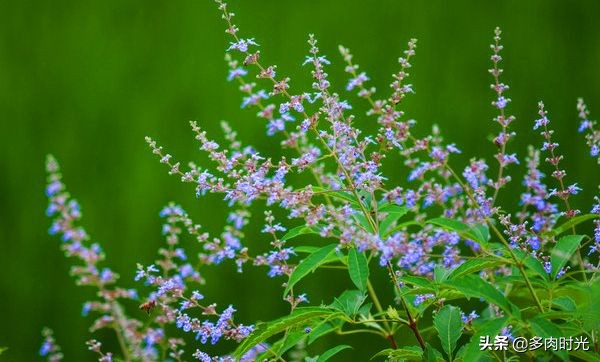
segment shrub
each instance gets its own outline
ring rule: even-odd
[[[500,359],[528,358],[596,360],[599,316],[593,300],[598,297],[598,246],[600,242],[600,200],[596,197],[588,212],[572,208],[570,199],[582,189],[567,176],[544,103],[538,103],[539,117],[532,126],[542,136],[523,159],[510,151],[512,117],[508,112],[507,85],[501,82],[501,29],[496,29],[491,47],[493,106],[497,111],[498,135],[492,140],[497,148],[495,167],[476,157],[459,170],[450,164],[451,155],[461,152],[455,144],[445,143],[437,126],[424,138],[413,133],[414,120],[407,119],[399,106],[412,89],[407,80],[418,41],[410,40],[391,83],[391,94],[379,98],[347,48],[339,47],[349,79],[345,89],[370,106],[365,116],[376,119],[379,128],[371,135],[362,135],[349,102],[333,91],[326,72],[329,61],[319,51],[314,35],[308,38],[309,54],[303,64],[311,68],[312,90],[294,91],[288,77],[277,75],[276,66],[263,64],[254,38],[242,38],[225,3],[216,0],[232,40],[225,56],[229,66],[228,80],[237,82],[243,95],[242,107],[255,109],[266,124],[267,134],[281,141],[284,157],[269,157],[238,141],[234,130],[224,123],[226,148],[209,138],[196,122],[190,123],[197,141],[214,165],[210,167],[177,163],[151,137],[146,139],[153,152],[182,182],[195,184],[198,199],[208,193],[222,194],[231,209],[221,235],[208,235],[180,206],[171,203],[160,212],[166,244],[153,265],[138,265],[135,280],[143,282],[145,293],[117,287],[118,274],[103,265],[104,254],[78,223],[82,213],[78,204],[66,191],[56,159],[47,157],[49,213],[54,219],[49,233],[61,235],[64,253],[78,261],[72,270],[78,284],[97,288],[97,299],[84,304],[83,312],[98,315],[90,330],[114,329],[121,351],[105,351],[100,341],[90,340],[87,346],[103,360],[183,360],[191,357],[204,361],[298,360],[324,361],[353,347],[342,343],[327,350],[313,350],[312,342],[329,334],[371,333],[381,337],[381,346],[352,346],[372,349],[372,355],[391,360],[432,360],[471,361],[493,357]],[[234,306],[218,306],[203,295],[201,270],[204,266],[234,263],[241,274],[244,268],[264,266],[269,277],[282,279],[283,297],[289,304],[289,314],[271,321],[242,323],[234,319]],[[347,270],[349,287],[340,295],[331,295],[328,303],[312,304],[298,283],[320,268]],[[250,204],[265,208],[262,230],[271,249],[258,254],[244,242],[244,230],[250,226]],[[582,99],[576,104],[590,154],[599,161],[600,134]],[[498,195],[508,187],[520,187],[512,182],[511,167],[522,162],[526,164],[520,199],[499,206]],[[372,283],[374,268],[385,269],[394,298],[382,301]],[[409,175],[406,183],[386,178],[381,171],[383,163],[401,160]],[[232,339],[238,346],[225,356],[208,356],[204,345]],[[63,356],[48,328],[40,352],[54,362]],[[183,233],[194,237],[202,248],[197,260],[190,260],[179,240]],[[145,314],[126,310],[125,300],[137,300]],[[395,338],[401,329],[408,329],[415,338],[400,342]],[[310,233],[318,245],[299,245],[295,241]],[[577,232],[583,222],[593,223],[594,235]],[[192,334],[198,342],[186,347],[183,335]],[[473,310],[463,310],[463,299],[472,299]],[[296,174],[307,174],[311,181],[291,180]],[[275,208],[288,217],[276,218]],[[253,73],[260,83],[250,80]]]

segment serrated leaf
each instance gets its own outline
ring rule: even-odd
[[[423,352],[421,348],[417,346],[411,346],[400,349],[385,349],[379,352],[372,357],[371,360],[380,357],[385,357],[389,361],[394,361],[403,359],[407,361],[421,361],[423,356]]]
[[[452,270],[439,265],[434,266],[434,281],[437,283],[441,283],[445,281],[448,277]]]
[[[472,274],[479,271],[489,269],[500,265],[504,265],[504,263],[498,260],[492,259],[470,259],[463,263],[459,266],[451,271],[451,272],[448,276],[448,280],[459,278],[463,276]]]
[[[288,294],[291,288],[299,281],[307,275],[317,269],[321,265],[325,263],[330,254],[334,252],[338,244],[330,244],[323,247],[308,256],[301,262],[296,267],[290,276],[289,280],[286,287],[284,291],[284,297]]]
[[[252,348],[270,337],[286,330],[287,329],[297,327],[317,318],[333,318],[340,313],[329,309],[314,307],[302,307],[297,309],[291,314],[267,323],[260,323],[254,331],[245,339],[242,342],[233,353],[233,355],[237,360]]]
[[[352,347],[348,345],[338,345],[328,350],[322,354],[318,357],[317,362],[324,362],[328,360],[335,355],[343,350],[347,349]]]
[[[391,306],[388,306],[388,308],[386,312],[387,316],[392,320],[399,320],[400,318],[399,314],[397,310]]]
[[[366,257],[363,252],[359,252],[356,248],[350,248],[348,256],[348,269],[351,280],[356,285],[358,289],[364,292],[367,289],[367,285],[369,274],[368,262]]]
[[[556,278],[557,273],[563,268],[577,249],[584,237],[583,235],[569,235],[561,238],[557,242],[551,253],[551,262],[552,268],[551,275],[553,279]]]
[[[430,362],[445,362],[445,360],[440,352],[428,343],[426,343],[425,356],[424,354],[423,361]]]
[[[485,353],[480,346],[480,337],[489,337],[492,343],[494,336],[497,336],[508,320],[507,316],[502,318],[485,321],[480,329],[474,334],[465,348],[465,352],[463,356],[462,355],[464,361],[479,361],[481,356]]]
[[[534,318],[529,321],[532,330],[535,335],[544,338],[548,338],[552,337],[557,339],[564,336],[562,332],[558,327],[548,320],[544,318]],[[552,352],[563,360],[568,360],[568,356],[566,351],[562,350],[552,350]]]
[[[552,230],[551,229],[551,234],[557,236],[564,232],[568,230],[570,230],[577,225],[591,219],[597,218],[600,217],[596,214],[585,214],[570,219],[568,220],[564,223],[557,227]]]
[[[296,237],[300,235],[309,234],[318,234],[319,230],[315,227],[310,227],[305,225],[301,225],[293,228],[288,231],[281,239],[283,241],[289,240]]]
[[[452,354],[456,346],[456,342],[460,337],[462,333],[462,322],[459,308],[450,305],[446,305],[438,312],[434,319],[434,325],[443,348],[451,361],[452,359]]]
[[[552,300],[553,305],[555,305],[559,307],[563,310],[568,312],[572,312],[576,310],[577,306],[575,302],[571,297],[567,296],[561,296]]]
[[[345,290],[338,298],[334,298],[334,302],[330,306],[334,308],[343,312],[347,315],[351,317],[357,314],[360,308],[366,299],[366,295],[362,291],[356,290]]]
[[[472,275],[468,275],[461,278],[447,281],[445,284],[455,288],[461,292],[467,297],[472,297],[483,298],[486,302],[496,304],[507,313],[511,315],[515,314],[518,316],[520,313],[518,309],[511,303],[507,300],[505,296],[489,283],[481,279],[480,277]]]

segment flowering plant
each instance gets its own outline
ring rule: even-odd
[[[196,122],[190,123],[196,139],[213,164],[212,168],[189,163],[185,168],[148,136],[149,147],[180,181],[195,185],[198,199],[209,193],[222,195],[232,209],[219,236],[207,234],[180,206],[171,203],[160,212],[166,243],[154,264],[138,265],[134,279],[143,283],[146,294],[117,286],[118,274],[102,265],[105,255],[78,223],[81,216],[80,206],[66,191],[57,161],[51,156],[47,158],[49,215],[54,218],[49,233],[61,235],[64,253],[80,262],[71,269],[78,284],[97,288],[97,299],[84,304],[83,313],[98,315],[90,330],[113,329],[121,351],[108,351],[98,340],[89,340],[88,347],[102,361],[164,360],[181,361],[191,357],[203,361],[324,361],[358,347],[340,343],[325,350],[314,350],[312,343],[326,336],[365,333],[381,336],[382,345],[369,347],[375,357],[397,360],[472,361],[488,358],[509,359],[524,353],[531,358],[597,360],[599,315],[593,300],[598,297],[598,247],[600,243],[600,199],[596,197],[588,212],[573,208],[569,200],[581,190],[577,183],[569,183],[544,104],[538,103],[539,115],[532,128],[541,134],[539,147],[531,146],[524,159],[509,151],[509,141],[517,135],[509,128],[516,118],[508,114],[507,85],[501,82],[501,30],[495,29],[490,68],[498,133],[495,137],[497,171],[483,159],[474,158],[460,170],[450,164],[451,155],[462,152],[455,144],[444,142],[438,127],[422,138],[413,132],[414,120],[406,119],[400,103],[414,90],[406,82],[418,41],[410,40],[391,84],[391,94],[380,98],[345,46],[339,48],[349,79],[345,89],[370,107],[364,118],[375,119],[379,127],[373,135],[363,135],[349,101],[333,90],[325,70],[330,61],[320,53],[314,35],[308,38],[309,54],[303,64],[311,68],[312,90],[294,91],[289,77],[279,76],[275,65],[264,65],[255,39],[242,37],[225,2],[216,1],[232,40],[225,56],[229,66],[228,80],[238,82],[244,108],[254,108],[266,124],[267,134],[280,139],[284,156],[275,159],[239,142],[235,131],[223,122],[226,148],[209,138]],[[204,266],[234,263],[239,272],[251,267],[266,267],[268,277],[282,280],[282,298],[289,303],[289,314],[271,321],[235,321],[233,305],[219,307],[202,294]],[[344,270],[348,276],[348,289],[320,303],[311,303],[301,287],[316,269]],[[518,208],[498,205],[498,195],[511,184],[510,167],[521,162],[527,164]],[[262,253],[246,242],[243,231],[251,226],[251,204],[265,208],[262,229],[270,249]],[[576,104],[590,154],[599,161],[600,133],[581,99]],[[409,181],[401,186],[381,173],[382,165],[402,159]],[[53,362],[64,357],[50,330],[45,328],[40,353]],[[384,270],[394,297],[384,301],[372,282],[378,269]],[[198,241],[200,252],[197,259],[189,258],[180,237],[186,233]],[[224,356],[210,356],[210,345],[226,339],[238,343]],[[406,329],[412,337],[400,343],[396,337]],[[128,300],[136,300],[140,310],[127,310]],[[593,236],[581,231],[587,221],[594,229]],[[186,348],[186,334],[196,337],[190,350]],[[464,309],[464,300],[473,298],[470,309]],[[303,244],[309,234],[315,242]],[[261,84],[248,79],[253,73]],[[549,178],[541,171],[550,170]]]

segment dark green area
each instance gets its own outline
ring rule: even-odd
[[[226,216],[225,204],[218,195],[196,200],[192,186],[180,184],[150,153],[143,139],[147,134],[155,138],[178,160],[202,160],[187,121],[195,120],[215,138],[222,139],[218,121],[226,119],[238,130],[241,139],[265,153],[275,150],[278,142],[266,136],[262,122],[254,118],[255,111],[241,110],[236,86],[225,81],[226,71],[223,55],[227,42],[223,24],[212,1],[30,1],[0,2],[0,321],[0,346],[10,347],[2,356],[9,361],[27,361],[36,359],[42,326],[52,327],[69,361],[94,360],[84,345],[92,318],[80,318],[81,303],[94,295],[74,286],[68,274],[69,264],[58,249],[60,241],[46,234],[50,222],[44,216],[44,155],[51,152],[61,161],[67,186],[83,205],[84,224],[93,238],[104,246],[111,266],[121,274],[123,284],[133,286],[135,262],[151,263],[162,240],[158,210],[172,199],[180,203],[209,231],[218,232]],[[307,33],[316,33],[321,49],[334,64],[328,70],[337,90],[346,97],[343,69],[336,45],[347,45],[381,92],[387,92],[391,74],[398,68],[396,61],[412,36],[419,39],[410,80],[417,92],[403,103],[407,116],[420,122],[418,129],[426,133],[433,123],[439,123],[446,138],[457,143],[464,153],[455,160],[455,168],[462,169],[469,158],[476,156],[490,159],[495,147],[486,138],[499,129],[491,120],[494,115],[488,70],[492,31],[497,24],[504,29],[504,82],[511,86],[509,112],[516,115],[518,138],[509,146],[523,156],[528,143],[540,144],[541,137],[531,130],[538,100],[544,100],[566,162],[568,183],[577,180],[584,190],[575,202],[587,210],[600,174],[577,131],[576,97],[584,96],[593,115],[600,115],[600,33],[598,26],[600,3],[593,1],[462,1],[458,2],[376,1],[245,1],[232,4],[243,37],[255,37],[260,44],[264,63],[277,64],[279,73],[292,75],[292,92],[310,83],[309,69],[299,69],[307,50]],[[265,269],[251,269],[239,276],[232,265],[204,271],[208,282],[202,292],[223,307],[232,302],[239,310],[238,319],[244,323],[275,318],[288,311],[281,297],[280,279],[268,279]],[[317,271],[311,285],[303,284],[312,302],[331,301],[331,279]],[[349,340],[355,346],[354,355],[364,360],[360,343],[369,343],[367,350],[387,347],[382,341],[370,338]],[[509,208],[516,206],[519,178],[515,178],[512,193],[507,191],[501,201]],[[254,231],[245,242],[252,247],[268,243],[268,238]],[[347,274],[339,273],[339,292],[351,284]],[[361,106],[357,108],[357,123],[364,126],[375,121],[362,116]],[[388,289],[384,271],[374,271],[381,281],[378,288]],[[404,174],[397,162],[389,171]],[[263,215],[257,210],[253,219],[260,224]]]

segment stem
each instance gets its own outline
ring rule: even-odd
[[[123,354],[124,361],[131,361],[131,357],[130,357],[125,338],[121,329],[123,327],[120,322],[122,321],[123,317],[123,312],[117,302],[112,303],[112,313],[115,318],[114,325],[113,329],[115,330],[118,342],[121,350]]]
[[[502,234],[491,221],[487,216],[484,219],[490,228],[494,232],[505,247],[509,253],[511,257],[516,263],[516,265],[524,279],[527,286],[540,312],[543,313],[544,311],[540,301],[528,277],[525,272],[524,267],[522,263],[513,252],[511,247]],[[456,173],[450,166],[446,164],[447,168],[461,186],[475,207],[479,207],[476,201],[465,184],[461,180]]]
[[[387,266],[394,283],[395,288],[398,292],[399,297],[408,319],[408,326],[412,331],[424,352],[426,348],[426,345],[424,340],[419,331],[416,320],[412,316],[408,308],[408,306],[403,296],[398,283],[396,276],[394,272],[393,267],[388,260]]]
[[[382,314],[383,320],[384,325],[386,330],[386,334],[385,338],[390,342],[392,349],[397,349],[397,345],[394,338],[390,325],[385,315],[385,313],[375,291],[370,281],[367,279],[367,286],[369,294],[378,312]]]

